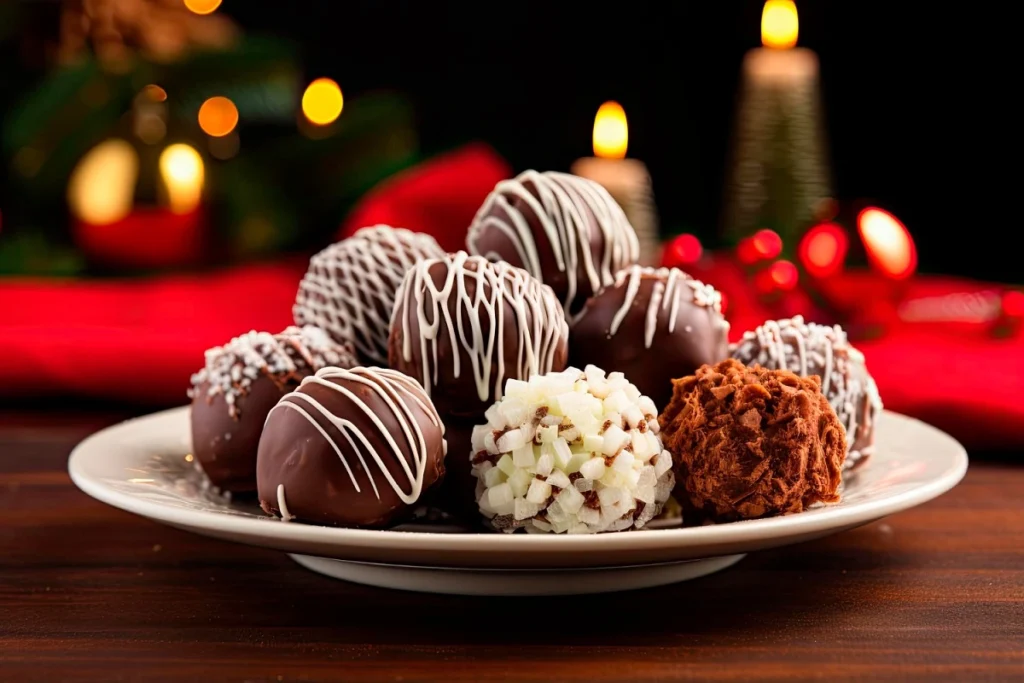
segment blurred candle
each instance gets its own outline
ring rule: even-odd
[[[761,25],[762,47],[750,50],[743,61],[741,103],[738,113],[733,164],[727,190],[726,230],[737,242],[761,225],[768,225],[780,233],[787,250],[795,248],[796,239],[811,222],[822,199],[831,196],[829,172],[824,146],[824,133],[819,104],[819,63],[816,54],[809,49],[796,47],[799,25],[797,10],[792,0],[767,0],[764,6]]]
[[[658,233],[658,223],[650,176],[645,165],[639,160],[625,158],[628,145],[628,125],[624,110],[617,102],[609,101],[600,106],[595,119],[593,134],[593,148],[595,156],[581,159],[575,162],[571,169],[572,174],[590,179],[604,186],[622,208],[637,233],[640,245],[641,264],[656,266],[661,261],[661,248]]]
[[[172,212],[180,214],[191,212],[200,204],[204,182],[204,164],[198,152],[187,144],[180,143],[168,146],[161,154],[159,160],[159,167],[162,180],[167,193],[168,204]]]

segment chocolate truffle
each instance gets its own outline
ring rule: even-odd
[[[745,364],[761,366],[772,369],[787,369],[802,376],[818,376],[824,393],[835,410],[846,430],[848,453],[845,466],[849,470],[865,462],[874,450],[876,418],[883,406],[874,381],[868,372],[863,354],[849,343],[845,331],[838,325],[828,326],[805,322],[800,315],[791,319],[769,321],[752,331],[746,332],[740,341],[732,346],[731,355]]]
[[[415,380],[394,370],[369,367],[358,367],[350,369],[326,368],[305,379],[297,390],[284,397],[271,411],[259,443],[257,476],[260,502],[264,510],[287,521],[354,527],[382,528],[409,516],[423,497],[443,477],[446,446],[443,423],[429,399]]]
[[[532,375],[566,368],[568,325],[553,292],[523,270],[501,262],[494,263],[460,252],[441,258],[421,261],[409,271],[398,292],[389,343],[389,365],[419,380],[444,418],[478,418],[500,396],[507,379],[526,379]]]
[[[256,491],[256,458],[258,442],[268,413],[283,396],[297,387],[302,379],[329,365],[351,366],[356,362],[350,346],[336,343],[321,330],[312,326],[288,328],[278,334],[252,331],[233,339],[225,345],[207,350],[205,367],[192,376],[192,387],[188,393],[191,400],[191,430],[195,460],[214,486],[224,491],[239,493]]]
[[[531,170],[499,183],[484,202],[469,229],[466,243],[470,253],[521,267],[552,288],[570,318],[580,310],[586,300],[601,288],[611,284],[617,271],[639,261],[639,244],[636,234],[621,208],[602,186],[591,180],[568,174],[552,172],[539,173]]]
[[[362,363],[384,365],[387,361],[387,343],[396,291],[404,276],[415,263],[423,259],[443,256],[445,252],[430,235],[379,225],[360,229],[350,237],[328,247],[312,257],[308,271],[300,284],[293,312],[296,323],[318,325],[338,341],[353,343]]]
[[[845,430],[831,405],[821,392],[818,377],[803,378],[787,370],[771,370],[759,366],[749,367],[732,358],[715,365],[704,365],[693,375],[675,381],[673,398],[660,417],[662,440],[674,459],[677,484],[676,497],[683,506],[686,523],[734,521],[801,512],[813,504],[838,502],[842,466],[846,455]]]
[[[581,371],[575,368],[530,377],[527,381],[508,380],[504,396],[487,411],[487,422],[473,432],[473,473],[477,478],[477,501],[481,512],[494,529],[510,532],[520,529],[535,533],[597,533],[642,528],[661,511],[674,486],[672,459],[659,438],[659,425],[654,404],[619,372],[608,373],[592,365]]]
[[[623,373],[645,395],[650,397],[659,409],[666,405],[672,394],[672,379],[692,374],[701,365],[720,361],[728,357],[728,325],[721,312],[721,296],[715,289],[674,268],[657,269],[633,266],[619,272],[613,285],[588,300],[580,315],[571,327],[569,362],[578,367],[594,364]]]

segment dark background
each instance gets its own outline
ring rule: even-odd
[[[759,45],[761,0],[590,3],[529,0],[501,4],[380,0],[270,2],[226,0],[218,11],[235,18],[246,30],[288,37],[299,47],[308,77],[332,76],[349,96],[383,87],[406,92],[416,103],[425,151],[437,151],[476,137],[492,143],[518,169],[567,169],[573,159],[590,154],[593,115],[605,99],[621,101],[631,122],[629,156],[644,160],[650,169],[664,226],[712,236],[717,224],[741,61],[746,50]],[[823,100],[838,198],[845,201],[870,199],[893,211],[907,224],[919,245],[922,270],[1020,282],[1017,249],[1007,247],[1019,218],[1009,179],[1017,177],[1017,75],[1008,78],[1014,26],[1010,5],[992,2],[964,5],[853,0],[799,1],[801,45],[817,51],[821,61]]]

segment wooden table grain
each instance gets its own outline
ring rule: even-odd
[[[92,500],[72,486],[65,469],[68,452],[83,436],[118,419],[119,415],[0,413],[0,681],[381,681],[872,680],[1024,680],[1024,466],[973,460],[966,479],[952,492],[924,506],[830,538],[749,556],[729,571],[675,586],[613,595],[560,598],[492,599],[423,595],[363,587],[332,580],[304,570],[280,553],[207,539],[150,522]]]

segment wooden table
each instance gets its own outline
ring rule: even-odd
[[[373,589],[331,580],[302,569],[283,554],[211,540],[159,525],[91,500],[72,485],[65,471],[67,454],[79,439],[122,416],[0,413],[0,681],[318,681],[529,680],[533,681],[702,680],[1024,680],[1024,466],[974,461],[963,484],[934,502],[871,525],[816,542],[752,555],[728,571],[672,587],[599,597],[492,599],[433,596]]]

